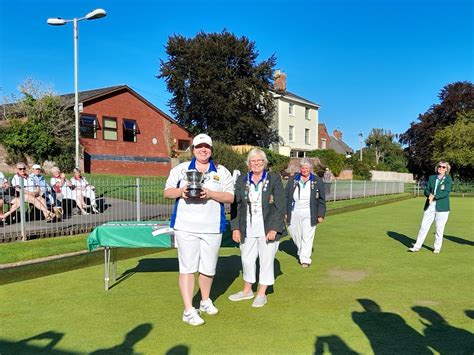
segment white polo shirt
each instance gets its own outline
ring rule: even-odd
[[[38,185],[37,184],[35,180],[32,176],[23,177],[17,174],[15,174],[12,179],[10,184],[14,187],[21,186],[20,183],[21,179],[23,179],[23,184],[25,191],[30,192],[35,192]]]
[[[177,198],[171,220],[170,226],[176,230],[191,232],[206,233],[223,233],[226,228],[226,222],[224,204],[211,199],[207,200],[196,199],[188,198],[190,199]],[[203,187],[216,192],[226,192],[234,194],[234,184],[232,176],[228,170],[220,164],[217,168],[211,159],[209,168],[207,172]],[[171,170],[164,189],[177,188],[183,187],[187,184],[185,172],[189,170],[196,170],[195,163],[195,158],[190,162],[181,163]]]

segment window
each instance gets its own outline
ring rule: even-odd
[[[187,150],[190,146],[190,141],[186,140],[178,140],[178,150],[182,150],[183,151]]]
[[[118,140],[117,123],[117,119],[112,117],[104,117],[103,120],[103,139],[106,140]]]
[[[305,144],[309,145],[310,143],[310,129],[305,129]]]
[[[327,142],[326,138],[321,138],[321,147],[319,148],[323,149],[327,149]]]
[[[83,138],[89,138],[96,139],[97,137],[96,131],[99,129],[98,123],[96,118],[95,115],[81,115],[80,120],[80,136]]]
[[[128,119],[124,119],[123,122],[123,141],[126,142],[137,142],[137,134],[139,134],[140,133],[136,120]]]
[[[289,129],[289,142],[294,142],[294,126],[291,126],[290,124]]]
[[[294,111],[294,104],[290,103],[289,104],[289,115],[293,115],[292,116],[295,114]]]
[[[305,118],[306,120],[310,120],[311,118],[310,114],[310,110],[309,108],[305,108]]]

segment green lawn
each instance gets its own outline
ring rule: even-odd
[[[403,354],[448,353],[457,354],[473,352],[473,344],[474,290],[473,236],[474,199],[453,198],[451,215],[445,231],[445,240],[441,254],[435,255],[428,249],[433,243],[432,232],[427,239],[427,247],[417,254],[405,251],[414,239],[421,220],[423,199],[412,199],[362,210],[330,216],[319,226],[314,247],[314,263],[309,269],[302,269],[295,260],[292,243],[286,239],[281,242],[276,264],[278,276],[267,305],[260,309],[250,308],[250,301],[234,303],[227,300],[228,295],[240,289],[242,281],[238,248],[222,249],[212,296],[221,312],[215,316],[205,316],[206,325],[194,328],[181,322],[182,306],[177,284],[177,262],[175,249],[119,261],[119,273],[127,273],[125,277],[108,292],[103,291],[103,265],[98,265],[0,286],[1,354],[32,354],[46,348],[44,354],[90,353],[101,354],[268,354],[311,354],[392,353]]]

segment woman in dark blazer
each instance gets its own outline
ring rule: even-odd
[[[248,174],[242,175],[237,179],[235,187],[235,199],[231,209],[232,240],[240,244],[244,284],[243,290],[228,297],[232,301],[238,301],[255,298],[251,287],[256,281],[256,262],[258,257],[260,266],[259,277],[259,286],[256,297],[252,304],[253,307],[262,307],[267,303],[266,288],[274,283],[274,261],[280,238],[284,228],[285,200],[285,193],[279,174],[267,172],[265,168],[268,162],[265,153],[259,149],[253,149],[248,153],[247,162],[249,169]]]
[[[450,206],[449,196],[452,188],[452,179],[449,174],[451,168],[448,162],[442,160],[438,162],[435,168],[436,175],[431,175],[425,188],[424,193],[427,198],[425,202],[423,218],[416,242],[412,247],[407,250],[413,252],[418,252],[422,246],[433,221],[436,221],[436,230],[434,246],[434,253],[440,253],[443,240],[444,229],[449,216]]]
[[[325,193],[325,184],[321,178],[312,173],[312,164],[309,159],[305,158],[300,160],[300,173],[290,178],[286,187],[288,230],[294,243],[297,247],[299,260],[302,267],[307,268],[312,262],[311,257],[316,229],[316,225],[323,222],[326,210]]]

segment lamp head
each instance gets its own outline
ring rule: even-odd
[[[47,21],[48,24],[54,26],[61,26],[66,24],[66,20],[59,18],[49,18]]]
[[[103,9],[96,9],[87,14],[85,17],[88,20],[98,19],[106,16],[107,14],[105,10]]]

